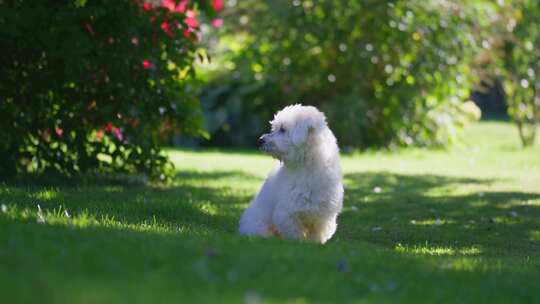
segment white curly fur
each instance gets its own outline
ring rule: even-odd
[[[286,107],[277,113],[271,122],[272,132],[261,136],[261,150],[280,160],[279,166],[270,173],[259,192],[245,211],[240,220],[239,232],[244,235],[279,236],[289,239],[308,240],[323,244],[331,238],[337,227],[336,219],[342,208],[343,192],[342,177],[339,159],[339,151],[335,137],[327,125],[325,115],[314,107],[296,104]]]

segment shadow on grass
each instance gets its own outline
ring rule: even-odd
[[[176,175],[173,185],[154,185],[133,179],[129,180],[118,178],[102,178],[93,177],[79,183],[62,181],[57,179],[51,180],[44,178],[26,179],[4,184],[0,191],[0,202],[6,205],[37,212],[38,205],[45,212],[56,212],[66,210],[73,216],[85,214],[97,219],[111,219],[124,224],[133,224],[137,225],[149,223],[191,231],[235,233],[241,206],[251,199],[250,195],[227,187],[211,187],[204,182],[219,179],[260,179],[239,171],[205,172],[186,171]]]
[[[380,172],[346,174],[346,186],[345,211],[341,216],[341,225],[338,231],[338,238],[350,241],[365,241],[388,248],[404,248],[404,251],[419,252],[436,255],[441,254],[469,254],[491,256],[506,254],[521,256],[535,255],[540,249],[540,242],[531,240],[531,236],[540,233],[540,193],[508,192],[468,192],[464,194],[455,194],[455,188],[482,187],[488,189],[493,180],[426,175],[404,175]]]

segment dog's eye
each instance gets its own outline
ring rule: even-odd
[[[286,131],[284,127],[280,127],[279,132],[281,133],[285,133]]]

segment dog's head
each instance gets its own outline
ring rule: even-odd
[[[299,104],[286,107],[277,113],[271,122],[271,132],[261,136],[258,141],[261,150],[280,160],[287,162],[297,160],[303,157],[311,149],[315,149],[309,145],[315,145],[315,139],[319,132],[327,128],[326,118],[323,113],[312,106],[305,106]]]

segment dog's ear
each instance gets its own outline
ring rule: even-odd
[[[307,139],[309,135],[310,131],[312,131],[314,127],[312,122],[310,121],[304,121],[297,123],[297,124],[292,131],[291,135],[292,141],[295,146],[298,146],[304,143]]]

